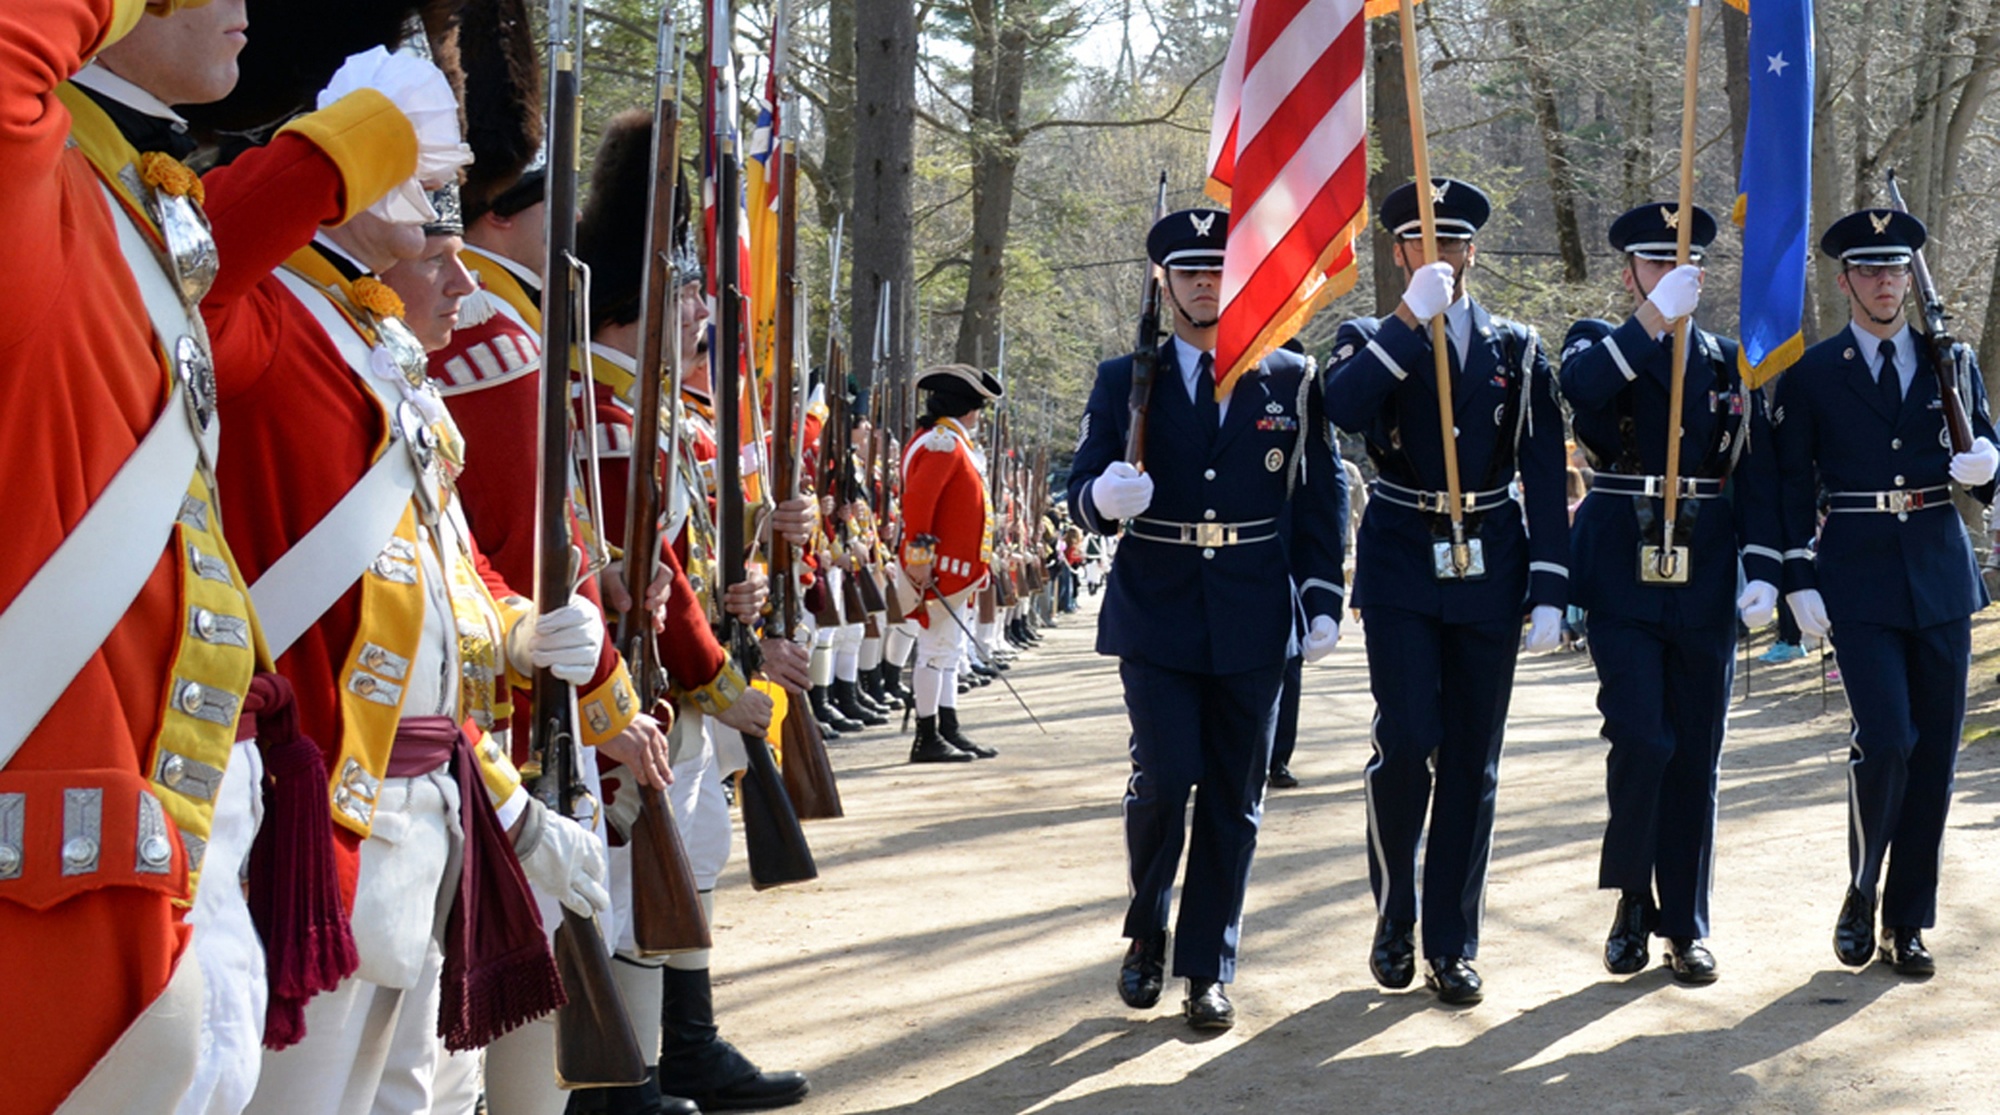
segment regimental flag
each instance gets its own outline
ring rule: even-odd
[[[764,389],[775,367],[775,332],[779,222],[780,125],[779,116],[780,79],[778,51],[784,46],[780,35],[772,35],[772,57],[761,100],[751,103],[756,123],[745,155],[744,170],[747,197],[746,230],[749,243],[748,265],[745,274],[750,339],[754,365]]]
[[[1210,145],[1208,194],[1232,210],[1221,288],[1221,308],[1215,365],[1219,395],[1227,396],[1243,373],[1292,336],[1323,304],[1352,288],[1356,278],[1355,240],[1366,229],[1367,121],[1363,79],[1366,49],[1365,18],[1397,8],[1394,0],[1244,0],[1217,92]]]
[[[1810,249],[1811,148],[1815,91],[1814,18],[1812,0],[1727,0],[1750,17],[1750,101],[1734,220],[1743,230],[1743,262],[1740,289],[1740,366],[1745,383],[1754,388],[1779,375],[1802,355],[1805,348],[1802,323]]]

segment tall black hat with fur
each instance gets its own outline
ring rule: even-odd
[[[538,200],[542,190],[534,187],[520,205],[499,204],[500,195],[516,193],[516,187],[528,188],[523,173],[536,159],[543,142],[543,102],[540,51],[535,24],[525,0],[469,0],[460,19],[458,45],[464,80],[465,139],[475,153],[475,162],[466,168],[463,201],[465,219],[470,222],[495,207],[510,215]]]
[[[649,186],[652,175],[652,114],[636,108],[618,115],[606,127],[591,170],[589,190],[577,227],[576,241],[579,258],[591,268],[591,315],[595,325],[627,324],[638,320],[641,312],[647,239]],[[684,244],[689,223],[689,187],[684,174],[679,179],[674,218],[674,244]],[[700,275],[683,264],[682,281],[692,281]]]
[[[249,42],[239,56],[239,81],[229,96],[212,104],[177,108],[200,131],[262,136],[293,116],[314,109],[317,95],[348,56],[379,46],[395,49],[402,45],[412,17],[421,18],[435,62],[457,83],[456,25],[464,0],[341,0],[338,4],[297,0],[248,0]]]

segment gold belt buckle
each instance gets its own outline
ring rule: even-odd
[[[1210,522],[1194,523],[1196,545],[1208,548],[1230,545],[1229,532],[1226,524]]]

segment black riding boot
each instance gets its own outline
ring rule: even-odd
[[[799,1102],[809,1091],[808,1080],[799,1072],[763,1072],[720,1036],[715,1025],[709,971],[666,968],[662,1005],[662,1048],[658,1073],[665,1086],[691,1099],[704,1112],[774,1108]]]

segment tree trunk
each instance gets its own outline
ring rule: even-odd
[[[2000,397],[2000,371],[2000,243],[1989,252],[1993,259],[1992,275],[1983,320],[1984,324],[1977,347],[1977,354],[1989,399]]]
[[[1370,100],[1372,133],[1381,155],[1369,177],[1368,194],[1377,206],[1391,191],[1414,177],[1414,163],[1400,33],[1396,20],[1384,18],[1369,21],[1371,80]],[[1371,221],[1372,267],[1376,306],[1385,311],[1397,305],[1408,281],[1392,255],[1392,239],[1378,221]]]
[[[1740,180],[1748,121],[1750,70],[1748,52],[1749,23],[1747,15],[1725,3],[1720,16],[1724,34],[1726,70],[1725,86],[1727,91],[1732,142],[1732,181]]]
[[[855,161],[854,138],[855,55],[856,51],[855,0],[829,0],[827,60],[828,86],[825,92],[826,110],[820,125],[824,128],[824,143],[816,185],[816,207],[821,227],[831,231],[841,215],[847,213],[852,200]]]
[[[913,278],[912,200],[916,28],[912,0],[855,0],[855,71],[853,209],[847,236],[851,266],[849,365],[860,387],[873,385],[897,399],[910,375],[906,353],[886,345],[884,367],[875,369],[873,356],[882,283],[889,282],[899,305]]]
[[[1000,0],[977,0],[970,6],[977,38],[969,135],[973,149],[973,228],[969,250],[970,264],[964,310],[960,317],[954,358],[957,362],[981,365],[998,354],[1002,299],[1005,286],[1005,256],[1021,141],[1020,114],[1030,37],[1015,3],[1003,10]]]
[[[1519,18],[1508,18],[1507,23],[1514,47],[1521,54],[1546,159],[1559,252],[1563,265],[1564,282],[1581,283],[1587,279],[1587,260],[1578,218],[1574,174],[1561,124],[1554,79],[1544,59],[1535,52],[1528,30]]]

